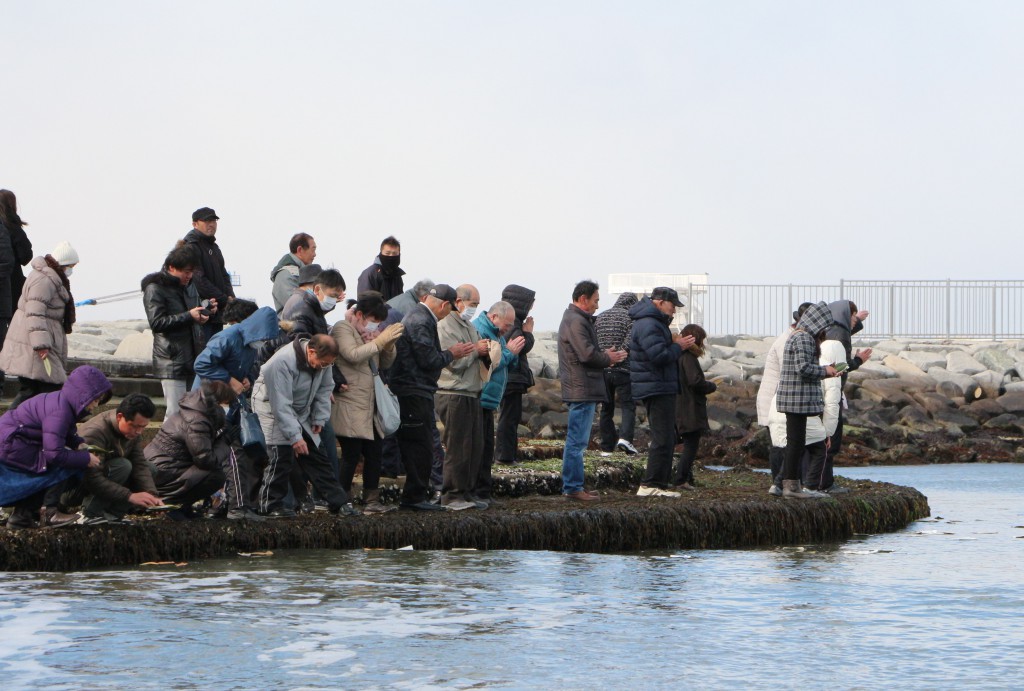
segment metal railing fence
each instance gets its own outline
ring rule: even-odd
[[[871,313],[859,338],[979,339],[1024,338],[1024,281],[936,280],[843,280],[836,285],[783,285],[693,284],[688,287],[685,314],[701,323],[709,334],[745,334],[755,336],[768,336],[780,334],[792,322],[792,313],[800,303],[848,299]]]

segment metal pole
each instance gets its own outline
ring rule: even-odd
[[[992,337],[995,341],[997,337],[997,286],[993,284],[992,289]]]
[[[889,288],[889,337],[894,339],[894,321],[895,309],[894,298],[895,286],[890,283]]]
[[[946,337],[951,338],[951,312],[952,308],[951,303],[952,297],[951,284],[951,280],[947,277],[946,286],[946,293],[945,297],[946,307]]]

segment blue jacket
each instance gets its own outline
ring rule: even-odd
[[[628,310],[633,321],[629,359],[630,381],[634,400],[641,400],[658,395],[677,395],[680,391],[678,361],[682,353],[681,347],[672,341],[672,334],[668,327],[673,317],[661,313],[649,298],[645,298]]]
[[[481,392],[481,407],[485,410],[496,410],[501,402],[508,378],[508,369],[518,363],[518,356],[512,353],[506,346],[506,339],[499,335],[498,331],[489,318],[485,311],[475,319],[473,323],[481,337],[498,342],[502,350],[502,357],[499,366],[491,372],[490,380],[485,384]]]
[[[232,325],[214,336],[196,359],[194,365],[196,376],[193,388],[198,388],[202,380],[215,380],[227,382],[232,378],[241,381],[250,375],[258,350],[251,346],[254,342],[270,340],[279,337],[280,331],[277,314],[272,307],[262,307],[239,324]]]

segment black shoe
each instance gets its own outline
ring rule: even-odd
[[[837,495],[850,493],[852,491],[848,488],[842,487],[834,484],[828,488],[819,490],[833,496]]]
[[[215,509],[213,509],[207,514],[207,518],[211,519],[222,520],[227,519],[229,512],[229,510],[226,504],[223,503]]]
[[[286,508],[279,508],[264,515],[268,518],[293,518],[297,516],[297,514],[294,510]]]
[[[7,528],[12,530],[25,529],[31,529],[38,528],[39,525],[36,519],[37,517],[34,511],[16,507],[8,519],[7,524]]]
[[[424,502],[412,503],[400,503],[399,508],[403,510],[422,511],[446,511],[447,508],[438,504],[434,504],[428,501],[422,501]]]
[[[360,511],[354,508],[353,504],[349,503],[339,507],[331,507],[327,509],[331,514],[345,516],[356,516],[361,515]]]
[[[228,510],[226,516],[227,520],[235,521],[240,520],[248,520],[257,522],[264,521],[268,518],[261,515],[247,508],[241,507],[243,508],[235,508]]]

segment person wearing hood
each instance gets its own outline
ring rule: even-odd
[[[25,278],[21,267],[28,265],[33,258],[32,245],[24,229],[25,223],[18,214],[16,195],[8,190],[0,189],[0,349],[3,346],[7,330],[21,295]]]
[[[0,370],[19,378],[20,390],[10,407],[15,408],[30,397],[60,389],[67,377],[67,336],[76,320],[75,304],[70,288],[69,278],[79,261],[78,252],[66,241],[57,245],[51,254],[33,259],[31,263],[32,270],[25,282],[16,312],[11,320],[0,356]]]
[[[639,453],[633,444],[636,405],[631,394],[628,352],[633,323],[627,311],[640,300],[635,293],[625,292],[619,296],[613,307],[597,315],[595,322],[599,343],[603,349],[623,350],[627,352],[627,359],[606,369],[604,375],[608,399],[602,405],[599,423],[600,435],[599,449],[607,455],[619,448],[630,456]],[[614,417],[617,398],[620,407],[621,429],[616,431]]]
[[[381,242],[379,253],[372,264],[362,272],[357,282],[357,295],[367,291],[375,291],[380,293],[386,302],[403,293],[404,289],[404,282],[403,277],[405,273],[400,267],[401,253],[401,246],[398,240],[393,236],[389,236]]]
[[[154,479],[160,496],[166,503],[181,506],[168,515],[173,520],[188,520],[196,517],[191,505],[209,497],[224,485],[226,477],[225,468],[231,465],[231,449],[225,434],[226,412],[236,395],[228,384],[220,381],[209,381],[182,396],[178,411],[165,419],[155,437],[144,449],[144,457],[157,468]]]
[[[289,253],[282,256],[271,272],[270,279],[273,285],[272,294],[275,309],[277,314],[281,314],[285,304],[299,285],[299,273],[301,268],[312,264],[316,256],[317,245],[313,237],[306,233],[296,233],[289,242]]]
[[[505,391],[509,370],[518,365],[518,355],[525,346],[526,339],[521,335],[509,341],[504,337],[513,327],[516,315],[514,307],[508,302],[498,301],[487,312],[478,316],[473,323],[481,337],[493,343],[497,343],[501,350],[501,356],[498,362],[491,360],[488,380],[481,391],[481,402],[483,425],[483,444],[475,487],[473,493],[476,498],[489,506],[494,503],[491,495],[492,479],[491,475],[494,457],[495,423],[495,412],[501,403]]]
[[[819,365],[820,343],[825,340],[827,329],[834,320],[826,302],[819,302],[807,308],[785,345],[779,384],[776,393],[776,410],[786,416],[786,447],[782,471],[783,497],[802,499],[828,497],[825,493],[804,491],[801,486],[801,464],[806,444],[808,418],[822,415],[824,403],[821,381],[826,378],[838,376],[838,371],[831,365],[825,366]]]
[[[67,480],[101,464],[100,458],[86,448],[86,442],[77,433],[77,424],[110,398],[112,386],[101,371],[85,364],[72,371],[59,391],[41,394],[0,416],[0,506],[16,506],[6,526],[12,529],[37,527],[37,518],[45,525],[54,526],[74,522],[80,516],[61,514],[57,509],[62,486]]]
[[[331,513],[357,516],[347,493],[339,483],[337,470],[331,467],[322,449],[321,435],[329,422],[331,413],[331,397],[334,384],[331,371],[338,355],[338,346],[333,338],[324,333],[296,339],[290,345],[280,348],[262,367],[252,392],[253,411],[258,415],[267,445],[268,459],[259,496],[261,513],[274,517],[290,517],[295,515],[294,510],[284,506],[292,469],[296,464],[311,481],[313,487],[326,502]],[[330,439],[327,446],[336,444],[336,440]]]
[[[680,391],[679,360],[685,350],[696,342],[693,336],[673,335],[669,328],[675,316],[676,308],[684,306],[675,290],[668,287],[657,287],[645,298],[628,310],[633,323],[630,345],[630,377],[634,400],[642,401],[646,409],[650,433],[647,467],[636,496],[679,497],[679,492],[671,490],[673,452],[677,438],[675,421],[676,399]]]
[[[523,396],[534,384],[534,376],[529,364],[528,355],[535,343],[533,332],[534,320],[529,314],[534,305],[536,293],[531,289],[515,284],[509,284],[502,291],[501,300],[512,305],[515,311],[515,321],[505,337],[510,342],[520,337],[524,338],[524,344],[518,355],[516,364],[509,366],[506,386],[496,424],[494,450],[494,462],[502,464],[515,464],[518,460],[518,428],[522,421]]]
[[[202,207],[192,214],[192,230],[186,234],[183,241],[196,251],[198,259],[195,275],[196,288],[201,299],[211,301],[211,305],[222,309],[235,299],[231,278],[225,267],[224,257],[216,239],[219,218],[211,207]],[[210,319],[203,324],[204,339],[209,339],[223,328],[222,315],[211,309]]]
[[[198,261],[193,247],[182,242],[168,254],[161,271],[147,275],[141,282],[145,312],[154,338],[152,355],[155,375],[160,378],[166,403],[165,418],[178,411],[178,402],[185,393],[194,375],[193,362],[204,346],[203,325],[208,323],[216,307],[200,305],[200,297],[193,279]]]

